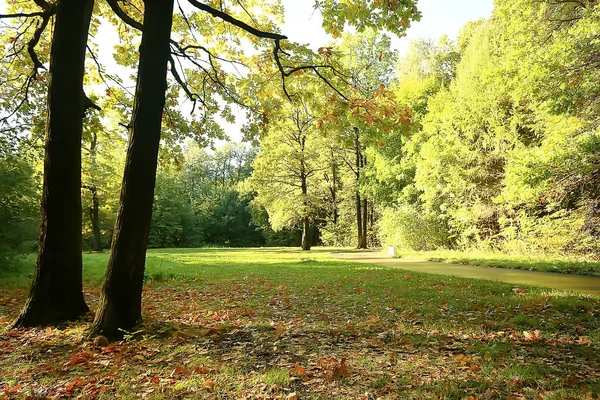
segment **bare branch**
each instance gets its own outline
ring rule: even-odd
[[[105,79],[105,74],[112,81],[114,82],[120,87],[127,93],[132,96],[134,95],[130,90],[123,86],[121,82],[120,82],[115,78],[109,74],[106,74],[101,65],[97,57],[89,46],[86,46],[91,57],[96,65],[97,70],[100,78],[104,84],[111,95],[124,107],[129,107],[129,105],[123,102],[120,97],[115,94],[112,88]]]
[[[130,16],[122,9],[120,7],[117,0],[107,0],[107,2],[115,14],[124,22],[131,27],[140,31],[143,31],[143,25],[139,22],[134,19]]]
[[[38,25],[35,31],[33,36],[27,45],[27,49],[34,66],[35,74],[38,69],[46,69],[40,61],[35,51],[35,46],[38,44],[42,34],[47,26],[49,22],[51,15],[53,15],[53,12],[46,12],[42,18],[41,24]]]
[[[38,11],[40,12],[24,13],[3,14],[0,14],[0,19],[15,18],[24,18],[39,17],[43,17],[46,13],[46,11]]]
[[[268,39],[278,40],[287,39],[287,37],[283,35],[275,33],[270,32],[262,31],[251,26],[231,16],[226,13],[219,10],[213,8],[196,0],[188,0],[192,5],[201,10],[209,13],[214,17],[219,18],[246,31],[247,32],[257,37]]]

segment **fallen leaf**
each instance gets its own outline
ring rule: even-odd
[[[296,376],[302,376],[306,373],[305,368],[304,368],[297,362],[296,362],[294,367],[290,373]]]

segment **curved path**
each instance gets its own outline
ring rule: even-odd
[[[582,293],[600,296],[600,277],[590,277],[584,276],[521,270],[463,265],[424,261],[415,259],[393,258],[382,253],[372,252],[350,252],[348,253],[333,253],[330,257],[341,259],[383,266],[394,267],[414,271],[442,275],[493,280],[511,283],[546,287],[563,290],[570,290]]]

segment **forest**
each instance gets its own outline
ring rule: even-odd
[[[361,33],[338,33],[339,39],[309,55],[296,48],[282,84],[261,78],[279,72],[263,52],[237,62],[248,68],[246,75],[235,77],[224,64],[232,48],[217,56],[191,45],[171,44],[175,56],[183,59],[169,68],[173,74],[168,86],[149,240],[149,247],[246,246],[359,246],[395,245],[406,249],[478,249],[525,253],[564,254],[593,257],[598,255],[598,160],[597,113],[598,11],[595,3],[562,2],[498,1],[490,19],[467,23],[455,41],[442,36],[437,42],[422,40],[412,42],[408,54],[400,58],[390,47],[390,38],[372,27]],[[48,33],[37,36],[35,58],[30,57],[32,25],[6,25],[3,31],[3,131],[1,146],[2,195],[0,245],[5,268],[14,256],[37,247],[44,150],[43,137],[46,106]],[[83,123],[81,192],[84,249],[98,251],[111,248],[127,145],[125,121],[131,117],[132,94],[122,77],[107,75],[95,55],[93,38],[86,57],[85,89],[100,107],[87,112]],[[233,120],[232,107],[239,105],[249,112],[244,130],[245,144],[229,144],[214,151],[202,149],[225,135],[216,117]],[[134,68],[137,33],[97,4],[95,11],[117,25],[121,31],[114,58],[118,64]],[[175,13],[173,34],[186,43],[194,33],[186,24],[200,24]],[[199,106],[191,114],[178,105],[182,102]],[[100,29],[95,18],[90,32]],[[205,38],[219,44],[220,38]]]

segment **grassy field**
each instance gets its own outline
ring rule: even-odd
[[[600,298],[493,282],[434,276],[331,259],[325,249],[303,252],[286,249],[180,249],[149,251],[144,298],[145,323],[123,341],[99,347],[85,339],[92,313],[83,320],[56,328],[10,330],[10,325],[25,300],[34,258],[19,274],[0,276],[0,397],[30,398],[65,397],[97,398],[332,399],[586,399],[597,398],[600,388]],[[96,307],[107,254],[84,255],[85,296],[92,310]]]
[[[407,251],[400,250],[399,257],[412,257],[431,261],[482,266],[548,272],[583,275],[588,276],[600,276],[600,262],[596,261],[582,260],[578,260],[570,258],[566,258],[535,256],[515,255],[500,253],[471,251],[467,252],[448,250],[440,250],[423,252]]]

